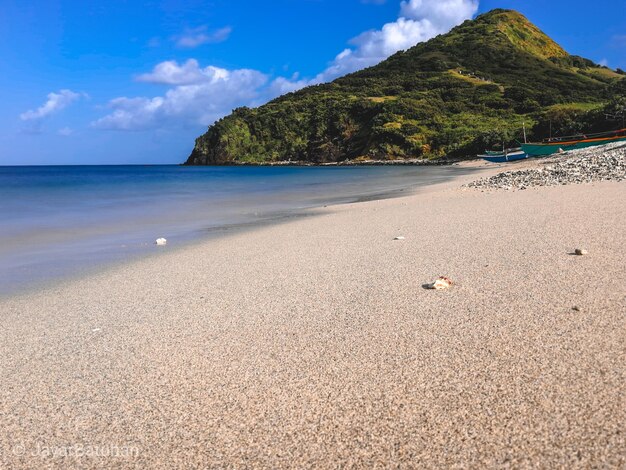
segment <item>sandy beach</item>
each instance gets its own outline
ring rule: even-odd
[[[476,176],[467,176],[399,198],[326,207],[311,211],[312,216],[225,236],[112,268],[90,276],[0,300],[0,468],[478,468],[491,467],[532,468],[624,468],[626,457],[626,182],[612,182],[536,188],[519,191],[484,191],[461,187]],[[456,284],[446,291],[425,290],[422,286],[440,276],[449,276]],[[477,163],[484,175],[495,174],[499,168]],[[578,246],[590,251],[586,256],[571,255]]]

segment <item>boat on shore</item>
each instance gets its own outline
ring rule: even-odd
[[[619,130],[593,134],[584,134],[573,136],[547,139],[539,143],[527,143],[521,145],[521,149],[530,156],[545,156],[566,151],[585,148],[617,142],[626,141],[626,128]]]
[[[485,155],[479,155],[479,157],[487,161],[495,163],[502,163],[524,159],[528,158],[528,154],[520,148],[513,148],[509,149],[506,149],[502,151],[485,151]]]

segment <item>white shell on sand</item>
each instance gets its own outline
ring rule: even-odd
[[[426,286],[427,288],[432,289],[441,290],[450,288],[453,284],[452,280],[446,277],[439,277],[436,281]]]
[[[393,239],[395,240],[405,240],[405,237],[403,236],[398,236]]]
[[[155,243],[159,246],[163,246],[167,244],[167,240],[164,238],[158,238]]]
[[[576,248],[575,250],[575,254],[580,256],[585,255],[586,255],[589,253],[588,250],[587,250],[583,248]]]

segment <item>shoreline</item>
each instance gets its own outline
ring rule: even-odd
[[[48,465],[53,468],[94,468],[105,465],[124,468],[219,467],[405,466],[436,467],[534,466],[555,467],[624,466],[626,443],[622,429],[626,416],[626,279],[624,250],[626,206],[606,202],[625,200],[626,184],[619,182],[529,188],[523,191],[484,191],[463,187],[465,183],[516,167],[475,164],[480,174],[466,175],[401,197],[311,209],[312,216],[239,232],[120,266],[38,292],[0,300],[0,351],[5,361],[0,373],[4,391],[0,407],[0,463],[10,466]],[[41,445],[52,449],[76,446],[133,448],[130,456],[84,458],[73,454],[57,457],[36,454]],[[456,284],[448,291],[428,291],[421,287],[439,276],[449,276]],[[570,255],[578,246],[590,250],[587,256]]]
[[[165,252],[182,249],[220,237],[264,227],[270,225],[287,223],[294,219],[315,215],[313,211],[318,208],[400,197],[418,192],[432,185],[442,184],[436,177],[393,188],[391,184],[387,189],[379,188],[351,195],[347,194],[332,196],[319,195],[319,201],[310,206],[295,207],[273,212],[260,213],[259,218],[246,222],[227,223],[213,226],[209,225],[199,227],[191,232],[170,236],[166,233],[169,242],[167,248],[153,246],[152,242],[146,242],[130,251],[123,250],[109,255],[91,263],[74,266],[54,275],[48,279],[36,279],[5,287],[0,286],[0,298],[32,293],[36,293],[40,289],[78,280],[128,263],[136,262],[142,259],[160,255]],[[463,176],[475,167],[471,164],[460,165],[456,173],[441,178],[444,183]],[[161,231],[154,234],[155,239],[161,235]]]

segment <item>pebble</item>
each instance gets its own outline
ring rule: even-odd
[[[398,236],[393,239],[395,240],[405,240],[405,237],[403,236]]]
[[[164,238],[158,238],[155,243],[159,246],[163,246],[167,244],[167,240]]]
[[[469,183],[467,187],[479,189],[490,189],[519,190],[534,187],[587,183],[598,181],[622,181],[626,179],[626,146],[622,142],[603,146],[572,151],[549,157],[542,168],[529,168],[520,170],[504,172]]]
[[[575,250],[575,254],[580,256],[585,255],[587,255],[589,253],[588,250],[581,248],[576,248]]]

